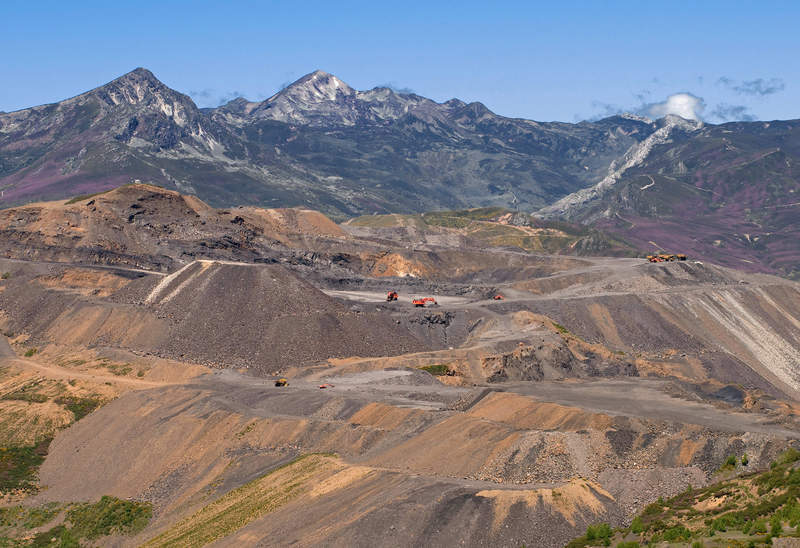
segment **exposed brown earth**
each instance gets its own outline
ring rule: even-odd
[[[237,210],[243,224],[188,197],[134,185],[77,203],[46,206],[60,215],[74,206],[81,212],[61,238],[40,220],[13,230],[0,271],[10,273],[0,281],[0,388],[5,394],[36,380],[48,394],[61,390],[100,394],[109,402],[67,429],[70,420],[56,404],[0,400],[12,441],[30,441],[45,431],[57,433],[39,475],[42,489],[25,503],[98,499],[102,494],[151,502],[153,521],[135,537],[114,537],[117,544],[360,546],[560,546],[598,521],[624,525],[649,502],[709,482],[729,455],[748,454],[751,470],[763,467],[800,437],[797,365],[800,360],[800,286],[787,280],[694,263],[647,264],[644,260],[536,255],[507,249],[464,249],[425,242],[389,243],[370,236],[347,234],[321,216],[303,211]],[[124,204],[136,203],[177,224],[157,223],[142,214],[120,230],[115,244],[88,239],[83,231],[113,235]],[[436,296],[437,307],[414,308],[411,296]],[[250,240],[232,238],[246,226],[259,227]],[[43,430],[22,427],[35,415]],[[198,243],[224,240],[238,244],[216,247]],[[388,289],[400,292],[399,301],[385,301]],[[273,386],[276,376],[289,378],[288,387]],[[45,261],[23,260],[27,249]]]

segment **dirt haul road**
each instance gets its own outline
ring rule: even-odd
[[[387,293],[383,293],[374,291],[340,290],[323,290],[323,292],[331,297],[360,302],[369,303],[386,303],[386,297]],[[438,305],[447,306],[454,306],[463,305],[472,302],[469,298],[461,297],[432,294],[424,294],[418,293],[412,294],[408,293],[406,294],[401,294],[398,299],[398,304],[406,304],[411,306],[411,300],[416,298],[429,297],[434,297]]]

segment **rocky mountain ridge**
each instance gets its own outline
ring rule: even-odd
[[[669,138],[654,144],[647,155],[593,187],[567,196],[552,206],[540,210],[537,214],[546,217],[554,216],[593,226],[617,235],[644,251],[681,251],[706,260],[743,270],[763,271],[796,278],[800,275],[800,243],[796,237],[796,228],[800,222],[800,124],[796,121],[739,123],[698,127],[692,131],[674,131]],[[647,140],[637,146],[643,148]]]
[[[793,276],[800,270],[800,245],[792,235],[797,223],[798,162],[800,158],[800,123],[796,121],[748,122],[710,125],[670,116],[655,121],[629,114],[576,124],[507,118],[491,112],[485,105],[452,99],[443,103],[382,87],[360,92],[333,75],[316,70],[261,103],[239,98],[214,109],[199,109],[190,98],[169,88],[141,67],[105,85],[59,103],[0,114],[0,207],[101,191],[139,180],[194,195],[217,208],[243,204],[265,207],[300,207],[318,210],[338,220],[359,215],[498,207],[575,221],[605,230],[643,250],[680,252],[734,267]]]
[[[198,109],[188,97],[166,87],[147,70],[139,68],[106,85],[63,102],[0,115],[0,180],[4,206],[107,189],[136,179],[191,193],[215,205],[251,204],[312,207],[337,217],[374,212],[410,212],[433,209],[512,205],[528,209],[544,206],[560,196],[600,181],[612,161],[658,128],[645,121],[622,117],[581,124],[543,123],[497,116],[480,103],[467,104],[455,99],[442,103],[385,88],[358,92],[334,76],[318,71],[304,77],[263,102],[253,103],[241,98],[215,109]]]

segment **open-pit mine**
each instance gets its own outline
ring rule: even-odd
[[[694,259],[654,264],[614,248],[617,258],[578,253],[586,241],[566,228],[514,222],[515,212],[474,210],[418,216],[369,216],[337,224],[316,211],[296,209],[212,208],[196,198],[141,183],[95,195],[0,210],[0,486],[3,498],[0,533],[12,545],[55,540],[107,546],[563,546],[598,522],[625,528],[650,503],[715,483],[731,455],[748,459],[735,473],[762,470],[800,440],[800,284],[783,278],[737,271]],[[91,517],[110,508],[127,517],[109,527]]]

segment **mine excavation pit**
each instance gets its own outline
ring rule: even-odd
[[[387,303],[386,292],[345,290],[322,290],[327,295],[344,300],[367,303],[374,303],[376,304]],[[437,304],[441,306],[456,306],[468,304],[476,301],[465,297],[454,296],[435,294],[431,294],[435,299]],[[398,301],[393,301],[398,306],[412,306],[411,299],[420,296],[429,296],[421,292],[406,292],[399,295]]]
[[[715,482],[729,455],[748,455],[750,470],[762,469],[799,440],[800,289],[792,281],[689,261],[649,264],[642,258],[572,257],[498,249],[447,247],[458,239],[438,238],[431,245],[389,248],[363,228],[350,234],[319,214],[302,210],[218,212],[192,198],[140,184],[97,196],[93,205],[109,219],[138,203],[136,222],[178,219],[168,230],[111,229],[84,203],[47,205],[46,214],[77,216],[108,240],[74,247],[50,238],[45,217],[22,245],[8,241],[0,282],[0,427],[9,444],[45,433],[49,444],[36,481],[47,487],[32,495],[31,504],[97,500],[105,494],[152,505],[152,522],[125,546],[180,537],[187,529],[209,531],[206,516],[222,516],[228,500],[238,511],[257,503],[260,510],[214,541],[222,545],[271,544],[276,537],[302,545],[350,546],[353,535],[363,535],[361,545],[380,545],[389,526],[444,547],[456,540],[489,546],[561,546],[595,522],[623,526],[651,502]],[[412,298],[434,297],[438,306],[414,307]],[[24,260],[30,242],[37,242],[40,260]],[[299,512],[314,518],[289,529]],[[37,430],[21,428],[39,416]]]

